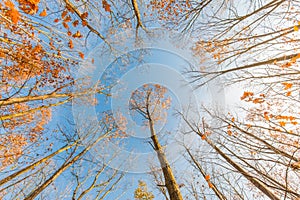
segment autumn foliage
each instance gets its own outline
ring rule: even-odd
[[[46,95],[56,92],[62,91],[66,86],[72,82],[72,77],[67,73],[71,66],[78,62],[66,59],[62,54],[61,50],[55,43],[58,39],[47,35],[41,28],[41,26],[36,26],[31,19],[32,16],[37,17],[47,17],[46,9],[42,10],[38,16],[39,9],[39,1],[34,1],[20,0],[16,2],[8,0],[0,3],[0,13],[1,17],[0,24],[1,28],[0,45],[1,85],[0,83],[0,115],[2,129],[6,135],[1,140],[0,144],[7,147],[6,149],[1,148],[1,163],[3,167],[12,163],[22,154],[22,150],[26,145],[36,141],[40,137],[45,125],[51,120],[51,107],[57,105],[58,101],[32,101],[31,97]],[[26,100],[18,101],[25,98]],[[38,38],[44,38],[43,40]]]

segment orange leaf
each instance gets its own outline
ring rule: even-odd
[[[299,29],[299,28],[296,24],[294,27],[294,31],[298,31]]]
[[[286,96],[291,96],[291,91],[288,91],[286,94]]]
[[[227,130],[228,135],[231,136],[232,135],[232,131],[231,130]]]
[[[246,98],[254,95],[254,93],[253,92],[249,92],[245,91],[243,94],[243,95],[240,99],[242,100]]]
[[[87,26],[88,24],[89,23],[85,20],[82,20],[82,26]]]
[[[109,4],[106,4],[104,7],[105,11],[110,12],[111,12],[111,9]]]
[[[111,12],[111,7],[107,2],[106,0],[102,0],[102,5],[105,11],[110,12]]]
[[[15,9],[14,9],[9,12],[10,14],[11,19],[14,24],[17,24],[19,20],[20,16],[19,12]]]
[[[270,120],[268,114],[268,112],[264,112],[264,117],[266,121],[269,121]]]
[[[204,133],[201,137],[202,140],[205,140],[206,139],[206,135]]]
[[[286,124],[287,123],[283,121],[279,121],[280,126],[285,126]]]
[[[9,8],[11,9],[7,12],[7,13],[9,17],[10,17],[12,22],[15,24],[17,24],[19,20],[20,16],[19,12],[18,11],[15,7],[13,3],[9,0],[7,1],[5,1],[5,5]]]
[[[292,58],[291,61],[291,62],[295,63],[297,60],[298,59],[300,58],[300,54],[298,54],[298,55]]]
[[[72,37],[77,38],[83,37],[82,36],[81,34],[78,30],[76,33],[72,35]]]
[[[74,47],[72,40],[70,38],[68,45],[70,49],[73,49]]]
[[[71,16],[69,14],[67,17],[62,20],[65,22],[70,22],[71,20]]]
[[[65,22],[63,22],[63,24],[64,28],[69,29],[69,27],[67,23]]]
[[[290,83],[285,82],[281,84],[285,86],[284,90],[290,89],[291,88],[293,84],[291,83]]]
[[[253,103],[257,104],[258,103],[263,103],[265,101],[261,98],[257,98],[253,100]]]
[[[55,23],[59,22],[59,19],[54,19],[54,23]]]
[[[45,8],[40,14],[39,16],[43,17],[47,16],[47,13]]]
[[[206,175],[205,178],[206,182],[207,181],[210,179],[210,175]]]
[[[292,116],[288,116],[288,119],[291,120],[291,121],[296,119],[296,118]]]
[[[213,184],[210,182],[208,182],[208,184],[209,188],[213,188]]]
[[[295,121],[292,121],[291,124],[296,125],[299,123]]]
[[[79,23],[79,22],[80,21],[76,20],[72,23],[75,28]]]
[[[86,19],[88,16],[88,12],[85,12],[81,14],[81,17],[82,19]]]
[[[84,59],[84,54],[81,52],[79,52],[79,56],[83,59]]]
[[[292,66],[292,62],[288,62],[279,66],[282,68],[287,68],[291,66]]]
[[[6,6],[11,9],[15,9],[14,6],[14,5],[10,0],[6,0],[8,1],[5,1],[5,6]]]
[[[65,18],[65,17],[68,13],[68,11],[66,10],[62,12],[61,17],[64,18]]]

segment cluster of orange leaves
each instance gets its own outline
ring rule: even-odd
[[[19,117],[12,118],[3,122],[3,126],[7,129],[13,130],[18,127],[23,125],[31,123],[34,119],[34,116],[30,114],[26,115],[23,115]],[[8,106],[4,108],[1,107],[1,113],[9,114],[20,113],[21,113],[31,108],[25,103],[21,103],[19,104],[15,104],[11,106]]]
[[[210,178],[211,178],[209,174],[208,174],[206,175],[205,176],[205,180],[207,181],[209,188],[213,188],[213,184],[211,183]]]
[[[277,120],[278,120],[280,126],[284,126],[288,123],[292,124],[293,125],[297,125],[298,123],[296,120],[296,118],[292,116],[285,116],[279,115],[275,117],[276,119]]]
[[[264,102],[265,100],[264,101],[265,96],[264,94],[260,94],[259,97],[255,98],[254,97],[254,93],[252,92],[245,91],[241,97],[240,98],[241,100],[245,100],[247,102],[252,102],[256,104],[259,104]]]
[[[34,113],[29,113],[3,121],[3,126],[7,129],[13,131],[17,129],[17,127],[19,127],[23,125],[27,125],[25,126],[31,130],[27,131],[29,132],[29,139],[33,142],[36,138],[37,134],[40,134],[43,130],[44,125],[51,119],[51,111],[50,109],[40,108],[39,111],[33,112]],[[21,113],[31,109],[31,107],[25,103],[21,103],[17,104],[13,104],[15,105],[5,107],[5,110],[1,109],[2,113],[7,113],[12,114],[17,113]]]
[[[41,108],[39,111],[32,113],[25,114],[21,116],[12,118],[8,120],[3,121],[3,127],[4,127],[11,132],[0,138],[0,155],[3,155],[3,157],[0,157],[0,162],[3,167],[7,166],[15,162],[22,154],[24,148],[29,142],[33,142],[37,140],[37,139],[44,129],[45,123],[46,125],[51,118],[51,109],[45,109]],[[20,113],[26,111],[31,108],[25,103],[21,103],[19,104],[15,104],[9,107],[6,107],[6,113]],[[17,127],[23,127],[20,129]],[[1,147],[5,147],[2,150]]]
[[[277,120],[280,126],[284,126],[288,123],[293,124],[291,125],[296,125],[299,123],[296,121],[296,117],[292,116],[277,115],[275,116],[271,114],[268,113],[270,112],[265,111],[263,115],[264,115],[264,119],[267,121],[271,121],[269,120],[273,119]]]
[[[18,7],[24,12],[31,15],[35,14],[38,10],[38,5],[40,1],[41,0],[18,0],[19,5]],[[14,4],[11,0],[5,0],[4,3],[4,4],[8,9],[6,13],[5,12],[5,16],[9,17],[14,24],[16,24],[19,22],[20,18],[20,14],[18,10]],[[46,11],[44,10],[41,14],[41,16],[46,16]],[[1,5],[0,3],[0,7],[1,9]]]
[[[297,60],[298,59],[300,58],[300,54],[295,55],[297,56],[292,57],[290,61],[285,62],[282,64],[277,64],[277,61],[274,61],[274,64],[279,66],[279,67],[283,69],[288,68],[292,66],[294,65],[292,64],[295,64]],[[296,26],[297,28],[298,30],[298,26]]]
[[[75,30],[77,31],[72,33],[70,29],[70,22],[75,29],[79,24],[79,20],[77,19],[73,19],[72,16],[73,12],[74,14],[74,10],[68,5],[66,5],[65,9],[61,14],[61,19],[58,18],[54,19],[54,23],[58,23],[58,22],[62,21],[62,26],[66,29],[68,37],[74,37],[72,38],[79,39],[83,37],[83,36],[79,30]],[[82,27],[84,27],[88,25],[87,19],[88,17],[88,12],[84,12],[80,14],[80,18]],[[71,49],[75,48],[74,47],[74,44],[72,39],[69,39],[68,43],[68,47]],[[80,52],[78,52],[79,57],[82,59],[84,59],[84,53]],[[42,16],[42,13],[39,15]],[[108,4],[107,4],[108,6],[110,5]]]
[[[18,0],[14,1],[6,0],[0,3],[0,14],[6,17],[6,20],[0,20],[1,31],[0,50],[1,77],[0,96],[2,101],[8,98],[13,98],[19,96],[9,96],[19,88],[23,91],[17,94],[21,96],[31,91],[31,95],[41,93],[43,87],[47,87],[47,91],[53,89],[54,90],[69,81],[72,78],[66,74],[66,69],[72,62],[61,59],[60,50],[55,47],[54,38],[49,41],[50,47],[44,44],[45,41],[37,40],[42,33],[28,20],[28,15],[33,15],[37,13],[39,9],[38,5],[40,0]],[[11,118],[2,121],[2,125],[5,129],[7,136],[1,138],[0,147],[5,147],[5,152],[1,152],[0,154],[4,156],[0,162],[2,162],[2,166],[12,164],[21,154],[21,152],[25,145],[36,140],[43,131],[45,126],[51,120],[51,110],[45,108],[39,103],[35,104],[23,103],[17,103],[6,106],[1,106],[0,110],[1,116],[11,116]],[[45,9],[40,12],[39,16],[44,17],[48,15]],[[18,116],[14,115],[22,114]],[[40,108],[36,110],[40,106]]]
[[[124,116],[120,113],[114,113],[116,114],[113,116],[111,113],[104,113],[103,116],[103,123],[106,128],[107,133],[108,132],[111,132],[108,137],[108,139],[124,137],[126,136],[127,122],[127,120],[125,116]],[[114,116],[115,116],[117,118],[114,118]]]
[[[271,121],[269,120],[273,119],[277,120],[280,126],[284,126],[288,123],[293,125],[297,125],[298,123],[295,117],[291,116],[277,115],[273,115],[266,111],[264,111],[263,116],[266,121]],[[248,102],[252,102],[256,104],[265,102],[264,97],[265,99],[265,95],[263,94],[258,95],[261,97],[257,98],[254,98],[254,93],[245,91],[241,97],[241,100],[244,100]],[[283,82],[282,85],[284,86],[283,90],[288,90],[292,88],[293,84],[291,83]],[[288,91],[286,95],[286,96],[290,96],[291,95],[291,91]],[[230,128],[228,128],[229,133],[231,133]]]
[[[16,8],[15,7],[13,3],[9,0],[7,0],[6,2],[5,0],[5,5],[8,9],[7,13],[6,11],[6,16],[9,17],[14,24],[17,24],[20,18],[20,14]]]
[[[166,97],[167,88],[163,87],[158,84],[146,84],[142,87],[138,89],[133,92],[131,97],[130,102],[132,109],[133,110],[139,110],[145,113],[147,113],[147,109],[149,110],[151,119],[155,122],[159,121],[166,118],[166,114],[165,110],[169,109],[171,104],[171,97]]]
[[[148,6],[152,8],[152,11],[155,11],[155,9],[158,13],[158,19],[161,20],[169,20],[176,21],[176,17],[181,13],[186,12],[191,8],[191,4],[189,0],[186,0],[181,2],[177,2],[173,0],[163,0],[159,1],[155,0],[152,0]],[[146,15],[146,13],[143,14]]]
[[[102,5],[105,11],[107,12],[111,12],[111,8],[110,4],[107,4],[109,3],[105,0],[102,0]]]
[[[227,134],[230,136],[232,136],[232,129],[231,131],[232,125],[230,123],[227,127]]]
[[[20,6],[19,6],[21,10],[28,14],[35,14],[38,10],[38,5],[40,1],[41,0],[18,0]]]
[[[215,60],[217,61],[217,64],[220,64],[225,60],[226,56],[230,56],[227,54],[234,52],[234,49],[235,47],[231,45],[234,43],[231,38],[227,38],[223,40],[207,40],[207,41],[202,39],[198,41],[194,44],[192,49],[194,53],[194,55],[203,57],[203,54],[207,54]]]
[[[293,85],[294,84],[285,82],[281,84],[284,86],[284,90],[288,90],[290,91],[287,91],[286,96],[291,96],[291,94],[292,92],[288,89],[291,89]]]
[[[0,166],[0,170],[4,168],[9,165],[13,164],[17,158],[21,156],[23,151],[23,148],[26,144],[27,146],[27,138],[22,135],[18,134],[10,134],[8,135],[2,136],[0,139],[0,161],[1,165]]]

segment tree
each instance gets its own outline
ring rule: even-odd
[[[135,190],[134,194],[134,198],[138,200],[150,200],[154,199],[154,195],[150,192],[148,192],[147,184],[145,182],[141,181],[139,181],[139,185],[137,189]]]
[[[148,124],[151,134],[151,139],[153,144],[153,148],[156,152],[160,163],[160,166],[163,172],[165,181],[165,186],[167,189],[171,200],[178,200],[183,198],[180,192],[179,187],[177,184],[171,168],[169,163],[164,152],[163,148],[160,143],[155,130],[155,124],[158,121],[163,119],[163,111],[167,109],[170,105],[172,99],[164,97],[166,92],[166,88],[156,84],[154,85],[150,85],[146,84],[142,88],[137,90],[133,92],[132,97],[130,101],[130,110],[136,111],[138,115],[139,114],[145,119]]]
[[[42,193],[51,184],[55,183],[56,178],[66,171],[77,162],[81,161],[89,148],[75,156],[81,147],[76,139],[76,134],[71,138],[66,139],[67,145],[52,153],[53,143],[48,144],[50,134],[56,136],[57,128],[46,126],[51,120],[52,112],[56,113],[55,109],[64,106],[69,106],[71,101],[79,97],[96,93],[103,94],[103,85],[95,85],[91,88],[84,88],[78,91],[73,91],[73,85],[83,83],[83,80],[75,80],[74,73],[84,58],[84,49],[97,40],[101,40],[110,46],[105,37],[111,34],[112,30],[120,27],[136,18],[142,28],[137,2],[133,1],[129,4],[120,1],[117,5],[107,1],[85,2],[83,6],[79,1],[46,2],[21,0],[12,1],[7,0],[0,3],[1,32],[0,41],[0,72],[1,76],[0,89],[0,117],[1,123],[0,154],[0,169],[12,174],[1,178],[1,184],[7,184],[1,190],[2,192],[9,188],[20,188],[14,194],[18,192],[26,194],[29,187],[32,193],[26,198],[31,198]],[[47,180],[40,180],[41,185],[36,185],[36,189],[32,188],[34,182],[39,182],[36,174],[40,174],[44,178],[52,172],[47,167],[58,155],[63,157],[69,154],[70,158],[65,158],[64,164]],[[84,184],[78,183],[78,198],[83,196],[87,192],[80,193],[81,188]],[[101,189],[103,193],[99,192],[98,198],[104,198],[107,194],[106,189]],[[104,20],[107,26],[103,29],[96,23]],[[81,103],[95,104],[94,98]],[[98,15],[98,21],[90,22],[94,15]],[[110,183],[102,185],[104,187],[113,186],[111,179]],[[42,152],[46,154],[44,158],[40,158]],[[18,168],[17,172],[12,173],[13,168]],[[9,182],[17,178],[17,182]],[[133,8],[134,12],[127,12]],[[111,133],[109,138],[114,137]],[[39,170],[34,170],[39,166]],[[94,184],[90,189],[96,186]]]
[[[194,47],[195,54],[204,57],[197,67],[190,70],[191,77],[198,88],[213,80],[218,78],[226,92],[233,90],[240,95],[239,107],[228,107],[224,110],[215,110],[210,107],[204,107],[205,113],[209,115],[198,123],[187,121],[192,131],[198,135],[201,143],[206,143],[212,150],[210,158],[205,158],[200,154],[196,154],[196,149],[188,149],[188,158],[199,174],[203,175],[207,169],[218,189],[224,196],[232,198],[251,198],[249,192],[243,190],[245,183],[239,184],[231,180],[246,179],[253,184],[249,187],[255,191],[252,195],[265,195],[272,199],[292,199],[299,198],[299,191],[296,186],[299,181],[299,174],[296,167],[299,160],[298,110],[293,106],[298,104],[298,84],[294,81],[299,79],[298,61],[299,49],[298,44],[295,40],[299,27],[294,10],[299,7],[298,2],[290,1],[245,1],[247,10],[242,6],[238,6],[238,1],[223,1],[214,8],[208,9],[207,5],[217,1],[205,1],[195,4],[196,8],[187,15],[191,19],[184,28],[201,37]],[[204,28],[211,33],[202,38]],[[214,158],[223,157],[222,161]],[[219,196],[215,190],[215,195]],[[198,196],[201,191],[197,191]]]
[[[234,108],[216,111],[209,107],[204,107],[205,112],[213,122],[205,118],[198,123],[187,121],[192,131],[199,136],[199,140],[206,143],[212,150],[210,159],[197,154],[197,159],[190,153],[198,151],[197,149],[187,149],[188,157],[203,179],[207,182],[205,174],[210,174],[210,183],[217,182],[209,186],[219,198],[246,198],[250,194],[241,188],[246,187],[244,182],[240,185],[229,180],[243,177],[252,183],[251,189],[255,188],[272,199],[293,199],[299,197],[299,192],[296,188],[299,177],[297,170],[299,159],[298,109],[293,106],[298,104],[298,85],[295,81],[299,79],[298,61],[299,55],[297,37],[299,26],[295,12],[299,6],[298,2],[292,1],[257,1],[206,1],[185,3],[191,8],[184,12],[163,12],[167,10],[176,10],[181,3],[175,2],[155,2],[151,5],[157,9],[161,24],[174,28],[178,28],[196,37],[200,38],[194,47],[195,54],[202,58],[198,66],[189,70],[191,77],[197,88],[203,86],[213,80],[218,78],[226,91],[234,90],[241,93],[241,100],[248,104],[240,103],[240,109]],[[224,158],[221,162],[211,161],[215,156]],[[199,197],[201,191],[197,191],[195,195]],[[208,169],[209,173],[204,170],[203,165]],[[228,172],[235,176],[227,176]],[[243,91],[236,89],[244,87]],[[228,110],[231,114],[227,115]]]

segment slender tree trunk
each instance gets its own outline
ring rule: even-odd
[[[97,139],[97,140],[88,146],[77,155],[69,161],[65,163],[50,177],[43,183],[34,190],[27,196],[26,196],[24,200],[32,200],[36,197],[47,187],[53,182],[67,169],[71,166],[77,161],[85,154],[96,144],[105,137],[108,133],[105,134]]]
[[[30,165],[6,177],[1,180],[0,181],[0,186],[13,179],[16,177],[21,175],[32,169],[37,166],[45,162],[56,155],[71,148],[72,147],[78,143],[76,142],[72,143],[74,144],[68,145],[67,145],[61,148],[49,155]]]
[[[178,185],[174,176],[171,168],[169,164],[161,146],[158,139],[154,129],[154,125],[152,121],[153,120],[149,120],[149,124],[151,133],[151,138],[153,142],[155,150],[156,150],[157,154],[160,164],[161,168],[162,168],[165,180],[165,185],[167,189],[171,200],[181,200],[183,199]]]
[[[245,170],[237,163],[235,162],[229,157],[220,149],[215,145],[214,145],[212,141],[207,138],[205,140],[212,148],[216,150],[218,154],[222,156],[227,162],[239,172],[255,186],[262,192],[272,200],[280,200],[280,198],[275,194],[262,182],[256,178],[254,177]]]
[[[186,150],[188,153],[193,162],[200,172],[202,175],[204,179],[206,175],[207,175],[202,167],[198,161],[194,158],[189,149],[186,148]],[[227,200],[227,199],[223,193],[217,188],[215,184],[212,183],[212,189],[215,193],[217,197],[221,200]]]

